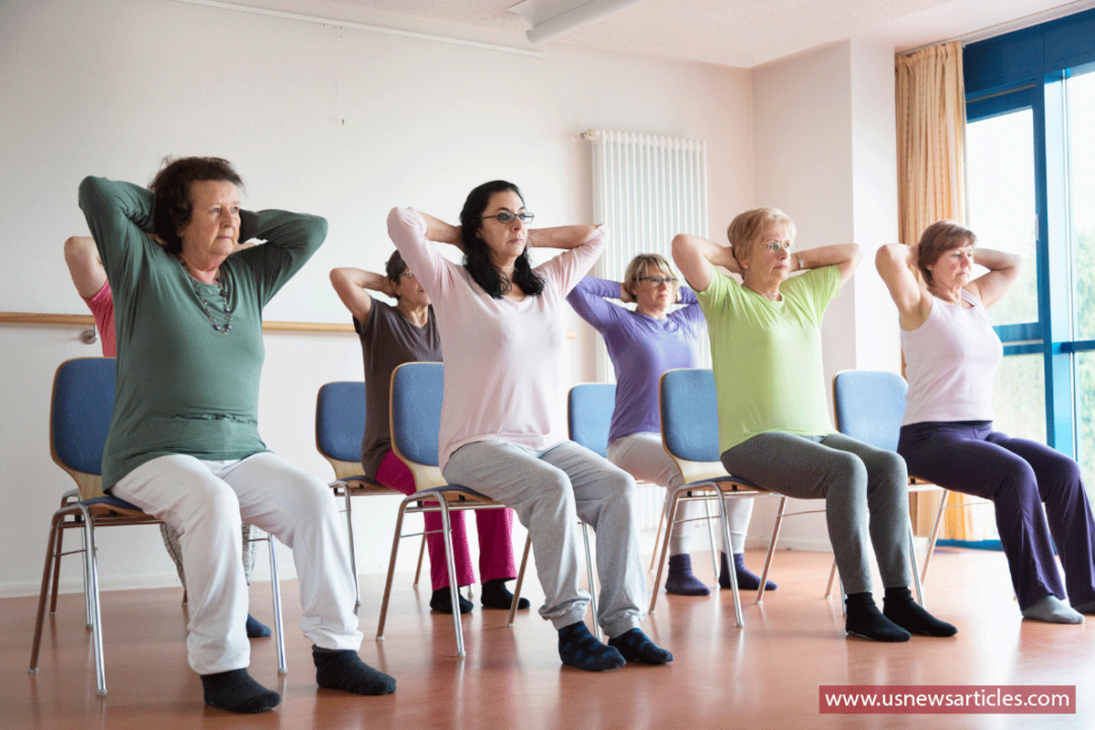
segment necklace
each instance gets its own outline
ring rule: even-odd
[[[223,304],[224,322],[218,323],[213,316],[213,310],[217,308],[206,299],[201,290],[196,279],[190,272],[184,261],[179,257],[180,263],[187,275],[195,294],[198,298],[201,306],[209,321],[215,330],[227,335],[232,328],[231,323],[232,312],[229,303],[229,295],[226,278],[219,275],[215,278]]]

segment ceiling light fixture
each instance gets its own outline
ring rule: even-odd
[[[508,9],[524,18],[532,27],[526,34],[529,40],[538,44],[549,41],[584,26],[602,19],[639,3],[644,0],[525,0]]]

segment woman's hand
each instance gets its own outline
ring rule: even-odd
[[[620,292],[619,301],[626,303],[635,303],[636,299],[628,289],[627,290],[626,284],[622,283],[620,285]]]

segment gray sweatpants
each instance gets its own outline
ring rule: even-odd
[[[608,636],[613,638],[639,626],[647,589],[640,549],[635,483],[632,477],[592,451],[569,441],[541,453],[507,442],[481,441],[464,445],[451,455],[442,472],[446,480],[475,490],[510,506],[530,534],[539,578],[545,594],[545,602],[538,612],[558,629],[583,620],[590,595],[579,587],[578,519],[588,523],[596,532],[596,561],[601,585],[597,620]]]
[[[869,509],[869,534],[885,589],[908,586],[911,581],[906,462],[894,452],[878,449],[840,434],[809,438],[781,432],[768,432],[753,437],[722,453],[721,461],[730,474],[747,479],[767,489],[799,499],[825,499],[828,531],[845,592],[849,594],[871,591],[871,578],[867,555],[867,513]]]

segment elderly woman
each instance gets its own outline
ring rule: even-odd
[[[206,704],[236,712],[261,712],[277,706],[280,696],[258,684],[248,675],[249,647],[245,631],[247,596],[240,555],[240,519],[261,527],[292,548],[299,578],[303,632],[312,642],[319,686],[364,694],[393,692],[395,680],[363,664],[356,654],[361,638],[354,612],[353,580],[334,502],[325,484],[266,450],[256,424],[259,377],[263,359],[262,308],[321,245],[327,224],[319,217],[271,210],[248,214],[240,211],[238,173],[220,158],[185,158],[166,162],[148,189],[89,176],[80,186],[80,202],[113,289],[118,351],[117,399],[103,458],[103,487],[167,523],[179,532],[189,598],[188,653],[191,666],[201,676]],[[243,230],[243,236],[265,238],[267,243],[229,257]],[[162,247],[147,235],[155,231],[164,242]]]
[[[730,473],[791,497],[825,500],[828,531],[846,594],[846,633],[875,641],[908,641],[911,633],[939,636],[954,636],[956,628],[934,618],[912,600],[906,470],[896,453],[879,450],[832,431],[823,373],[820,325],[825,309],[854,271],[862,255],[857,244],[824,246],[799,253],[794,250],[795,228],[790,218],[774,208],[758,208],[738,215],[729,227],[730,248],[690,235],[679,234],[673,241],[673,258],[695,290],[708,321],[718,399],[721,461]],[[873,601],[867,544],[873,546],[885,590],[884,609],[880,612]],[[717,265],[742,276],[742,284],[716,270]],[[790,279],[792,271],[806,272]]]
[[[428,295],[396,250],[387,261],[385,275],[354,268],[336,268],[329,273],[332,285],[353,317],[355,330],[360,337],[365,367],[366,403],[366,425],[361,450],[365,475],[379,483],[409,495],[416,490],[410,469],[392,452],[389,419],[389,394],[392,372],[401,364],[414,361],[441,362],[442,356],[437,321]],[[517,576],[512,545],[512,510],[477,510],[480,572],[483,582],[481,601],[487,608],[510,609],[514,597],[504,584]],[[430,605],[433,610],[448,614],[453,611],[440,514],[430,512],[425,514],[425,527],[431,563],[432,594]],[[474,583],[463,511],[450,513],[453,551],[458,585],[463,586]],[[376,291],[398,300],[395,307],[374,299],[369,290]],[[460,613],[472,611],[471,602],[460,596]],[[520,599],[519,608],[529,608],[528,599]]]
[[[623,283],[585,276],[566,298],[579,315],[603,335],[616,375],[616,402],[611,422],[607,453],[609,460],[638,479],[667,487],[667,507],[674,491],[684,483],[682,475],[661,444],[658,393],[660,376],[668,369],[699,367],[699,341],[704,333],[704,318],[694,293],[686,287],[681,289],[669,263],[659,254],[639,254],[627,266]],[[665,588],[670,593],[681,595],[709,595],[709,589],[693,575],[689,553],[690,529],[676,529],[669,547],[669,571]],[[759,578],[744,567],[744,542],[753,504],[753,499],[731,500],[728,508],[735,568],[740,589],[754,590],[760,587]],[[700,518],[699,502],[681,502],[677,510],[678,519],[687,521]],[[723,588],[730,588],[729,565],[724,545],[719,583]],[[612,303],[609,299],[636,303],[635,311]],[[679,302],[685,306],[670,312],[670,308]],[[767,590],[777,586],[768,581]]]
[[[995,371],[1002,357],[1002,346],[987,317],[986,310],[998,302],[1018,279],[1022,261],[1015,255],[977,247],[974,233],[951,220],[929,225],[916,246],[893,244],[880,248],[875,262],[898,308],[909,391],[897,450],[907,462],[909,473],[948,489],[988,499],[994,503],[997,526],[1023,617],[1055,623],[1083,623],[1083,613],[1095,614],[1095,523],[1076,462],[1041,443],[1011,437],[993,430],[992,394]],[[1065,571],[1065,585],[1061,580],[1052,554],[1055,542]],[[985,267],[989,271],[973,279],[973,264]]]
[[[591,225],[529,230],[532,218],[517,187],[503,180],[481,184],[467,196],[457,228],[408,208],[393,209],[388,218],[389,234],[433,302],[438,303],[437,317],[445,347],[445,389],[439,441],[441,471],[448,482],[467,485],[513,508],[529,531],[546,600],[539,613],[557,628],[562,663],[593,671],[613,669],[631,660],[664,665],[673,656],[650,641],[639,628],[646,587],[639,546],[634,481],[627,473],[566,438],[560,370],[565,336],[561,319],[564,297],[590,267],[605,244],[605,231]],[[602,584],[598,619],[610,638],[608,647],[593,638],[583,622],[590,596],[578,587],[577,521],[580,517],[596,530],[598,570]],[[564,252],[534,269],[527,252],[530,247],[561,248]],[[455,244],[465,252],[463,267],[443,259],[433,242]]]

